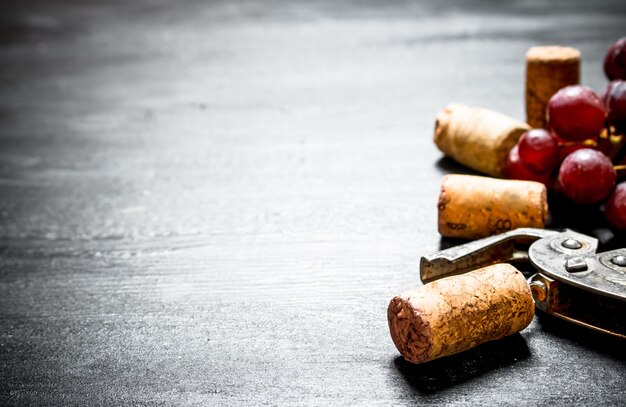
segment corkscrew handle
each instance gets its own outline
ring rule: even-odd
[[[504,233],[473,241],[437,252],[427,256],[423,256],[420,260],[420,277],[422,282],[427,283],[445,277],[462,274],[486,266],[499,263],[517,261],[528,261],[528,245],[542,238],[553,235],[559,232],[544,229],[532,228],[519,228]]]

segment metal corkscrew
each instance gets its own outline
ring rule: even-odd
[[[420,278],[424,284],[445,277],[462,274],[475,269],[502,262],[529,262],[537,271],[528,280],[536,307],[545,313],[591,329],[626,339],[626,247],[596,254],[598,242],[595,238],[569,230],[559,231],[530,228],[520,228],[436,252],[420,259]]]

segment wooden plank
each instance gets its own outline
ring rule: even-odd
[[[391,405],[436,403],[457,404],[620,404],[626,397],[624,344],[547,318],[537,319],[522,333],[451,358],[416,367],[403,362],[393,345],[386,326],[386,303],[394,295],[418,283],[417,259],[453,242],[441,240],[436,231],[436,199],[441,175],[463,169],[442,158],[431,141],[435,113],[450,101],[489,107],[523,119],[523,55],[529,46],[555,41],[582,49],[584,82],[596,88],[602,87],[601,59],[610,42],[622,35],[626,10],[621,1],[494,4],[490,2],[301,2],[119,2],[111,0],[94,5],[60,1],[8,2],[0,17],[0,398],[8,405],[127,404],[198,404],[202,405],[321,404]]]

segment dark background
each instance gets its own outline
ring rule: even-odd
[[[449,404],[623,404],[626,400],[626,357],[623,343],[542,316],[520,333],[453,357],[417,366],[402,361],[388,336],[386,303],[395,295],[418,284],[418,258],[447,245],[436,232],[436,200],[442,174],[465,170],[442,158],[431,141],[435,114],[450,101],[484,106],[524,120],[524,53],[533,45],[561,44],[579,48],[583,55],[582,82],[598,90],[605,84],[601,61],[609,44],[626,33],[626,4],[623,0],[579,1],[235,1],[6,1],[0,8],[0,405],[180,404],[197,405],[328,404],[394,405],[443,402]],[[617,242],[592,213],[576,208],[556,213],[553,226],[577,226]]]

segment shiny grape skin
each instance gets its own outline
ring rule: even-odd
[[[608,199],[605,205],[605,216],[610,224],[617,229],[626,230],[626,180],[617,185],[615,189]]]
[[[527,131],[521,137],[518,143],[519,156],[522,162],[527,169],[538,174],[543,174],[551,172],[556,166],[559,160],[559,146],[556,139],[547,130],[537,128]]]
[[[589,139],[595,139],[601,132],[604,127],[605,121],[605,110],[603,101],[598,96],[591,88],[581,85],[570,85],[561,89],[552,96],[549,101],[547,110],[549,126],[560,138],[571,141],[583,141]]]
[[[596,150],[588,148],[584,148],[575,151],[566,157],[563,161],[560,167],[558,179],[564,195],[573,201],[582,204],[593,204],[599,202],[605,198],[611,193],[615,186],[616,176],[616,172],[609,158],[602,153]]]
[[[551,178],[549,173],[541,174],[534,173],[526,168],[522,162],[519,155],[518,145],[515,145],[509,152],[505,169],[505,174],[508,179],[526,180],[531,181],[541,182],[549,188],[551,185]]]
[[[604,72],[609,80],[622,79],[626,79],[626,36],[616,41],[607,51],[604,61]]]
[[[616,80],[611,82],[607,89],[607,93],[605,100],[607,115],[607,121],[609,125],[614,126],[618,133],[622,133],[626,131],[626,81],[622,80]]]

